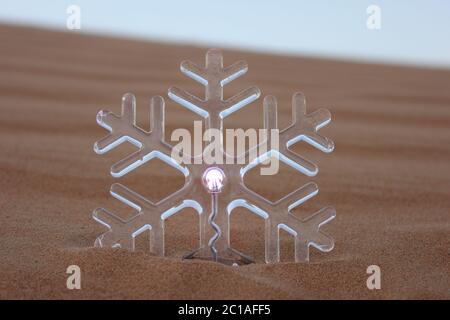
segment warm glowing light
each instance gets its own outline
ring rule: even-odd
[[[208,191],[212,193],[218,193],[222,190],[225,183],[225,175],[221,169],[216,167],[212,167],[210,168],[209,168],[204,172],[202,180],[203,184]]]

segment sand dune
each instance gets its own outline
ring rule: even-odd
[[[336,151],[326,155],[302,144],[294,148],[319,164],[321,173],[313,180],[319,184],[320,194],[295,213],[302,217],[328,204],[336,207],[338,217],[323,229],[337,240],[335,250],[325,254],[312,250],[310,264],[293,264],[293,239],[282,235],[282,264],[263,265],[263,222],[243,210],[233,215],[232,241],[235,247],[254,256],[258,263],[238,268],[232,268],[204,261],[180,261],[180,254],[196,246],[197,219],[191,210],[170,219],[167,233],[168,257],[158,258],[145,253],[145,240],[140,240],[138,252],[92,248],[95,238],[105,230],[91,219],[91,211],[100,205],[125,214],[132,214],[108,195],[108,188],[114,180],[108,175],[109,166],[129,149],[125,148],[100,157],[92,151],[93,142],[107,133],[95,123],[96,112],[102,108],[119,112],[122,93],[130,91],[137,95],[139,125],[148,127],[148,103],[151,96],[165,95],[170,85],[177,85],[202,96],[202,88],[179,72],[179,63],[187,58],[202,64],[206,48],[199,48],[5,26],[0,26],[0,186],[0,298],[59,298],[226,299],[397,298],[449,298],[450,192],[450,71],[278,56],[230,51],[224,51],[226,65],[243,58],[249,62],[249,73],[226,87],[225,94],[229,96],[251,85],[258,85],[264,95],[272,94],[278,97],[281,126],[289,124],[291,94],[301,90],[307,96],[309,111],[325,106],[332,112],[333,122],[321,131],[335,141]],[[182,177],[154,163],[123,180],[154,200],[161,198],[181,185]],[[275,200],[309,180],[283,167],[277,177],[250,178],[249,184],[258,192]],[[227,120],[226,127],[262,127],[262,103],[262,99]],[[191,128],[196,117],[167,99],[167,133],[178,127]],[[82,290],[66,290],[66,267],[75,263],[82,268]],[[382,272],[382,289],[370,291],[366,286],[366,267],[373,264],[380,265]]]

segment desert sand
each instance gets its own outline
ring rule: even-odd
[[[138,251],[93,248],[94,239],[106,229],[91,219],[92,210],[101,206],[128,216],[133,212],[109,195],[109,186],[118,180],[109,176],[109,167],[130,151],[130,147],[121,147],[103,156],[93,153],[93,143],[107,133],[95,121],[97,110],[106,109],[119,113],[122,93],[132,92],[137,96],[139,125],[147,129],[149,99],[157,94],[166,98],[167,121],[166,136],[177,127],[192,128],[192,121],[199,118],[167,99],[167,89],[174,84],[202,96],[202,87],[181,74],[178,64],[186,58],[202,65],[206,48],[59,32],[4,25],[0,27],[0,205],[0,299],[7,299],[307,299],[449,299],[450,223],[450,70],[348,62],[261,54],[224,50],[225,65],[244,58],[249,63],[249,72],[225,88],[225,95],[230,96],[251,85],[258,85],[264,95],[275,95],[279,102],[279,121],[282,127],[289,124],[291,115],[290,95],[299,90],[306,95],[309,112],[325,106],[331,111],[334,120],[320,132],[334,140],[336,148],[332,154],[325,154],[301,143],[293,149],[319,164],[320,173],[311,179],[284,167],[277,176],[260,178],[250,175],[248,183],[254,190],[274,200],[311,180],[318,183],[321,192],[294,213],[302,218],[327,205],[334,205],[338,217],[322,229],[336,240],[335,250],[324,254],[312,248],[310,264],[293,263],[293,238],[282,234],[281,263],[270,265],[263,264],[264,222],[243,209],[232,215],[232,242],[234,247],[253,256],[258,263],[235,268],[204,261],[181,261],[180,256],[197,245],[197,217],[191,209],[169,219],[167,231],[167,258],[154,257],[146,252],[146,238],[138,239]],[[179,174],[155,162],[132,173],[119,181],[154,200],[160,199],[181,186],[184,180]],[[226,126],[232,128],[262,127],[261,99],[227,119]],[[82,269],[82,290],[67,290],[66,285],[66,268],[74,263]],[[366,268],[370,265],[381,266],[381,290],[368,290]]]

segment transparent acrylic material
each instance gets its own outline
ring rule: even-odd
[[[140,149],[111,166],[111,176],[119,178],[154,158],[158,158],[184,174],[186,182],[182,188],[155,204],[122,184],[114,183],[110,190],[111,195],[136,210],[136,214],[128,220],[123,220],[117,215],[103,208],[94,209],[93,218],[109,229],[96,239],[95,247],[118,247],[135,250],[135,237],[146,230],[150,230],[150,252],[164,257],[164,221],[187,206],[196,209],[199,219],[199,246],[195,251],[186,254],[185,258],[196,258],[207,259],[231,265],[251,263],[251,258],[230,247],[230,216],[235,208],[244,207],[265,220],[265,262],[270,263],[279,262],[279,230],[283,229],[295,237],[295,262],[309,262],[309,247],[312,246],[323,252],[333,250],[334,240],[321,232],[320,227],[334,218],[336,213],[333,207],[323,208],[303,221],[297,218],[290,212],[318,193],[318,186],[313,182],[308,183],[275,202],[269,201],[245,186],[244,177],[248,170],[275,157],[287,165],[310,177],[318,173],[317,165],[288,149],[296,142],[303,141],[326,153],[333,151],[334,145],[332,141],[318,134],[318,130],[332,120],[328,110],[321,109],[307,115],[305,99],[302,93],[296,93],[292,100],[292,124],[279,132],[279,148],[275,149],[270,146],[270,134],[264,142],[267,151],[249,163],[238,164],[237,158],[248,156],[249,151],[232,159],[234,164],[195,164],[194,156],[182,155],[186,161],[180,164],[171,158],[172,146],[164,141],[164,101],[162,97],[153,97],[150,106],[151,131],[147,132],[136,126],[136,98],[130,93],[123,95],[121,116],[108,111],[100,111],[97,116],[97,123],[109,131],[108,135],[94,144],[95,153],[103,154],[127,141]],[[205,68],[188,61],[181,62],[181,72],[205,86],[205,98],[201,99],[177,87],[168,89],[169,98],[204,118],[204,128],[223,129],[223,122],[226,117],[259,98],[260,92],[257,87],[251,87],[228,99],[223,99],[223,87],[248,71],[247,63],[240,61],[224,68],[222,55],[219,50],[214,49],[207,51]],[[278,129],[277,118],[277,100],[272,96],[266,96],[263,103],[264,129]],[[220,170],[226,180],[220,180],[220,189],[214,190],[218,182],[212,180]],[[212,166],[219,170],[212,175],[204,175]],[[224,156],[230,157],[223,149]]]

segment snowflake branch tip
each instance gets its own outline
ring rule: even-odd
[[[248,67],[247,62],[243,61],[238,61],[223,69],[223,72],[221,78],[221,85],[224,86],[230,82],[245,74],[248,70]]]

